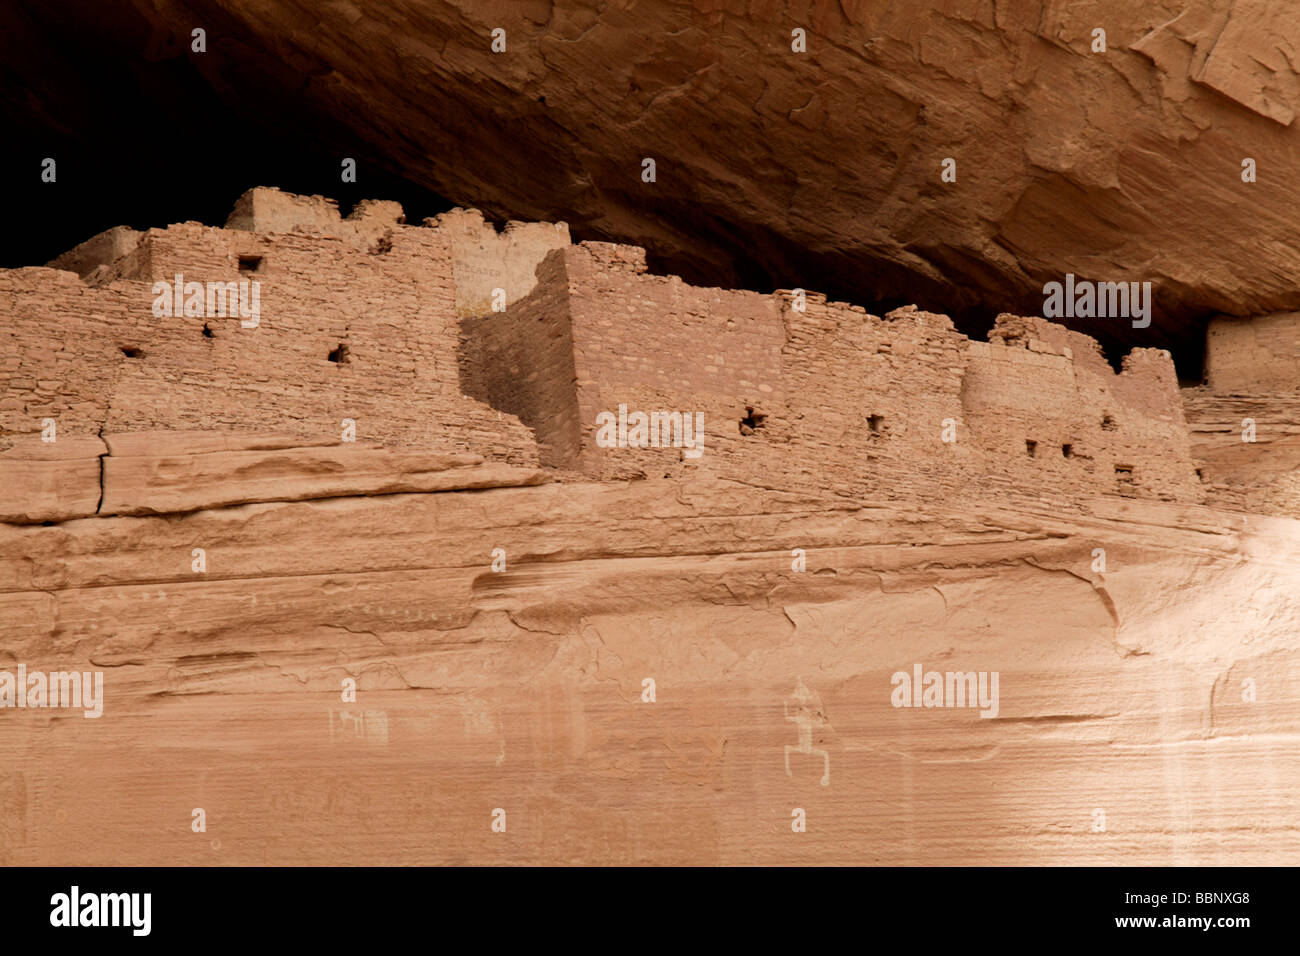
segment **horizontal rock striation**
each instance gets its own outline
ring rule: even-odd
[[[985,508],[980,512],[780,494],[722,483],[565,483],[461,493],[253,504],[174,517],[100,517],[48,528],[0,526],[0,616],[5,622],[4,660],[105,672],[104,714],[96,720],[8,710],[0,718],[0,860],[8,864],[529,863],[1085,864],[1280,863],[1300,857],[1291,761],[1300,715],[1295,521],[1234,517],[1200,507],[1109,499],[1085,517]],[[999,671],[1000,709],[990,720],[972,708],[894,708],[890,675],[918,664],[943,671]],[[811,753],[799,752],[800,687],[815,697]],[[790,832],[794,807],[807,811],[807,833]],[[192,572],[192,548],[206,548],[207,573]],[[190,831],[194,807],[206,810],[207,833]],[[507,811],[507,833],[490,831],[493,809]],[[341,703],[340,684],[357,681],[356,702]],[[647,677],[657,682],[655,703],[641,701]],[[492,549],[505,550],[505,570],[492,572]],[[1106,572],[1092,572],[1097,547],[1106,549]],[[806,570],[792,570],[794,548],[805,553]]]

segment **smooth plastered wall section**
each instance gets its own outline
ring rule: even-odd
[[[1213,320],[1207,330],[1205,362],[1206,383],[1217,393],[1256,394],[1273,391],[1292,391],[1300,389],[1300,313],[1292,312],[1252,317],[1247,319],[1226,317]]]

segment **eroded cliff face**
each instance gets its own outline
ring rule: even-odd
[[[468,212],[409,227],[391,204],[366,204],[346,220],[325,200],[252,190],[223,229],[190,224],[91,241],[61,266],[0,272],[0,305],[11,353],[0,359],[0,627],[0,862],[11,864],[565,863],[1280,864],[1300,859],[1300,778],[1292,752],[1300,730],[1300,521],[1245,513],[1220,489],[1203,505],[1170,359],[1144,350],[1117,376],[1086,338],[1035,318],[1001,317],[990,342],[966,342],[943,316],[907,310],[890,319],[813,295],[802,312],[783,312],[784,297],[703,289],[625,269],[639,250],[569,245],[550,224],[498,232]],[[680,447],[604,447],[589,416],[621,395],[717,415],[733,432],[691,464]],[[261,282],[259,322],[166,309],[178,270],[192,281]],[[467,335],[507,322],[522,339],[481,396],[462,375],[495,367],[466,355]],[[647,307],[700,339],[696,367],[634,332]],[[575,408],[572,455],[562,467],[546,461],[547,405]],[[102,693],[60,708],[70,677],[33,691],[48,673],[102,675]],[[763,392],[752,362],[727,368],[729,335],[772,357]],[[556,267],[571,258],[608,261],[582,281]],[[1187,416],[1213,434],[1214,392]],[[508,290],[505,314],[481,313],[498,281]],[[1026,447],[1025,434],[1051,440],[1050,460]],[[1161,453],[1114,463],[1160,437]]]
[[[905,301],[954,314],[977,308],[980,331],[996,311],[1039,312],[1044,282],[1072,273],[1098,281],[1152,281],[1158,298],[1152,329],[1081,319],[1070,324],[1114,344],[1164,347],[1198,338],[1203,320],[1217,311],[1241,315],[1300,307],[1296,195],[1290,173],[1297,142],[1296,22],[1285,0],[1225,0],[1019,4],[948,0],[904,3],[572,2],[483,3],[478,0],[399,0],[381,5],[305,0],[115,0],[18,5],[6,14],[14,44],[9,80],[24,118],[86,112],[83,128],[95,128],[94,103],[129,102],[146,115],[170,116],[174,104],[151,89],[99,90],[76,69],[54,68],[81,55],[66,29],[74,20],[98,27],[87,48],[137,60],[139,73],[166,66],[200,74],[206,91],[252,119],[366,156],[362,172],[376,166],[499,219],[569,221],[581,236],[645,245],[670,270],[700,284],[816,288],[862,303]],[[191,49],[195,28],[207,31],[204,53]],[[955,182],[941,178],[944,160],[955,160]],[[655,181],[642,180],[646,158],[656,161]],[[493,51],[493,30],[504,30],[504,51]],[[1242,181],[1248,159],[1258,181]]]
[[[1299,690],[1296,523],[1170,505],[1098,501],[1079,517],[1001,509],[894,506],[764,492],[734,484],[645,481],[254,504],[175,515],[78,519],[52,528],[0,526],[4,664],[104,672],[103,716],[84,720],[79,711],[5,710],[0,725],[0,860],[8,864],[343,863],[1278,864],[1300,855],[1295,757]],[[893,707],[894,674],[915,670],[998,674],[992,706]],[[207,573],[192,572],[192,548],[206,549]],[[193,809],[206,811],[206,833],[191,831]],[[791,832],[794,810],[806,812],[807,832]],[[340,701],[345,679],[356,680],[356,701]],[[496,809],[505,810],[506,832],[492,832]]]

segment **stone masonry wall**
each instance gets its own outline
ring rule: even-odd
[[[16,436],[40,434],[44,418],[54,418],[59,433],[97,435],[106,418],[108,401],[121,368],[128,361],[121,350],[135,341],[138,328],[150,328],[148,285],[142,282],[118,282],[102,288],[90,287],[73,272],[41,267],[14,269],[0,271],[0,384],[0,451],[12,446]]]
[[[75,272],[83,278],[89,278],[96,269],[118,260],[130,253],[138,246],[142,233],[125,226],[117,226],[103,232],[82,243],[48,263],[51,268]]]
[[[5,357],[0,360],[0,444],[40,431],[42,417],[56,418],[61,435],[157,429],[267,431],[300,436],[304,444],[338,442],[343,418],[355,419],[357,440],[472,453],[518,465],[537,464],[534,436],[515,419],[461,394],[450,237],[436,228],[400,226],[394,204],[366,204],[351,227],[323,230],[299,221],[291,231],[259,232],[184,224],[145,232],[136,248],[98,273],[99,285],[88,285],[71,273],[38,268],[0,271],[0,313],[9,317],[1,327]],[[239,317],[153,316],[153,282],[172,281],[180,273],[186,282],[257,280],[260,284],[260,325],[243,329]],[[279,229],[291,220],[270,218],[266,224]]]
[[[502,289],[507,307],[526,296],[534,289],[536,268],[551,251],[569,246],[571,241],[567,225],[563,223],[527,223],[510,221],[501,233],[476,210],[454,209],[425,222],[449,236],[452,251],[457,315],[463,317],[480,316],[491,312],[494,289]]]
[[[949,318],[912,309],[897,310],[882,318],[868,314],[865,309],[809,295],[802,313],[788,301],[785,313],[787,340],[783,350],[783,372],[787,381],[788,409],[776,417],[788,419],[787,438],[791,451],[786,481],[819,482],[827,490],[856,497],[891,499],[917,494],[943,494],[966,485],[979,470],[963,419],[960,397],[966,338],[955,331]],[[952,420],[956,442],[943,442],[944,421]]]
[[[608,243],[582,243],[564,251],[573,328],[583,471],[602,477],[630,477],[684,473],[737,476],[760,470],[771,460],[760,443],[741,433],[740,423],[749,410],[773,405],[783,387],[780,352],[784,341],[778,300],[758,293],[693,287],[672,276],[647,276],[643,249]],[[631,413],[672,412],[703,415],[703,442],[707,452],[692,460],[679,447],[606,449],[596,446],[596,417],[602,413],[618,416],[620,403]]]
[[[539,446],[541,463],[556,468],[575,468],[581,450],[572,328],[567,281],[563,278],[564,256],[556,251],[537,268],[538,280],[536,289],[508,311],[463,319],[459,354],[461,385],[468,394],[518,418],[532,428]]]
[[[1120,373],[1114,373],[1094,339],[1038,317],[1021,317],[999,315],[988,344],[972,342],[963,395],[974,438],[989,460],[999,461],[998,474],[1018,486],[1048,483],[1067,495],[1112,490],[1122,495],[1198,501],[1201,493],[1192,462],[1190,443],[1172,359],[1162,350],[1136,349],[1124,358]]]
[[[973,491],[1065,498],[1111,493],[1176,500],[1199,500],[1202,492],[1194,470],[1172,360],[1162,350],[1136,349],[1115,374],[1092,339],[1041,319],[1000,316],[989,342],[971,342],[945,317],[907,308],[879,318],[860,308],[808,293],[804,311],[793,308],[794,296],[693,288],[672,277],[646,275],[641,249],[604,243],[580,243],[550,258],[533,296],[511,308],[509,362],[498,363],[492,355],[507,352],[483,337],[475,367],[489,380],[498,364],[520,418],[533,427],[544,389],[556,392],[561,383],[546,383],[547,369],[564,368],[551,349],[562,340],[563,298],[569,299],[581,450],[576,465],[593,478],[623,478],[696,473],[770,487],[816,489],[858,497],[886,498]],[[597,415],[618,412],[620,404],[629,411],[703,412],[705,453],[693,462],[676,447],[598,447]],[[532,353],[548,355],[544,367],[526,362]],[[527,338],[543,328],[546,337],[529,348]]]
[[[331,201],[258,188],[242,198],[225,229],[187,223],[83,244],[69,260],[90,279],[50,268],[0,271],[0,313],[13,317],[0,328],[0,451],[55,417],[63,436],[202,430],[289,434],[305,445],[337,442],[344,418],[357,421],[357,440],[469,453],[514,465],[545,464],[600,479],[676,476],[718,477],[759,486],[881,498],[980,492],[1066,498],[1111,493],[1178,500],[1200,500],[1172,362],[1166,352],[1138,348],[1115,374],[1092,339],[1041,319],[1001,315],[987,342],[971,342],[945,317],[908,307],[880,317],[810,292],[796,309],[797,296],[692,287],[673,276],[647,275],[643,249],[607,243],[568,244],[562,227],[496,229],[463,209],[408,227],[396,203],[365,202],[345,220]],[[154,284],[183,280],[261,283],[261,325],[243,329],[239,316],[153,316]],[[700,457],[670,440],[662,447],[600,447],[597,416],[703,415]],[[508,289],[506,312],[482,311],[478,298],[488,288]]]

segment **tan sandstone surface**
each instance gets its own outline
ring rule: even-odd
[[[223,229],[191,223],[92,240],[49,267],[0,271],[0,670],[103,672],[102,716],[46,707],[0,707],[0,864],[609,864],[1292,864],[1300,860],[1300,514],[1283,495],[1252,514],[1288,414],[1258,415],[1260,440],[1229,469],[1236,380],[1180,391],[1167,352],[1136,348],[1115,371],[1088,337],[1036,318],[1000,315],[985,342],[957,333],[946,316],[906,308],[882,317],[821,296],[703,289],[648,272],[636,247],[570,242],[565,229],[541,222],[499,232],[469,211],[407,226],[394,204],[368,203],[344,220],[326,199],[250,190]],[[236,315],[156,314],[158,284],[258,280],[262,312],[250,328]],[[688,442],[609,448],[597,422],[620,406],[704,416],[699,457]],[[899,706],[895,675],[929,671],[997,675],[992,706]],[[1275,408],[1283,379],[1268,378],[1249,406]]]

